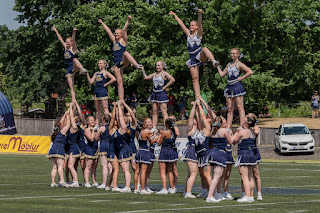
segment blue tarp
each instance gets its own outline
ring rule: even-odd
[[[17,132],[16,129],[14,119],[13,110],[11,105],[9,101],[4,94],[0,91],[0,134],[14,134]]]

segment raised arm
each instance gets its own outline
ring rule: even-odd
[[[124,119],[123,110],[121,108],[121,102],[119,101],[117,102],[118,106],[119,120],[119,121],[121,132],[119,133],[124,134],[127,132],[127,126]]]
[[[166,80],[167,78],[169,81],[163,88],[163,90],[165,90],[175,82],[175,78],[168,73],[169,72],[164,72],[164,76]]]
[[[70,128],[70,114],[68,114],[70,113],[66,114],[65,118],[66,122],[63,128],[60,130],[61,134],[66,135]]]
[[[132,109],[126,104],[124,100],[121,100],[122,103],[127,110],[129,112],[132,119],[132,126],[135,127],[136,127],[137,121],[137,120]]]
[[[103,27],[107,33],[109,37],[112,41],[113,43],[115,41],[115,37],[112,32],[110,28],[100,19],[97,21],[103,25]]]
[[[123,35],[123,39],[126,43],[128,39],[127,33],[127,30],[129,26],[130,21],[132,17],[130,16],[128,16],[128,18],[123,28],[122,37]]]
[[[207,121],[205,113],[201,105],[200,106],[200,102],[196,101],[197,104],[199,109],[201,119],[204,125],[204,129],[205,127],[204,132],[205,136],[209,136],[211,128],[210,123]]]
[[[78,128],[77,129],[77,124],[75,122],[74,115],[74,111],[73,106],[75,106],[74,103],[71,103],[70,110],[70,115],[71,129],[70,128],[71,133],[73,133],[77,132]]]
[[[202,9],[198,9],[198,36],[201,38],[203,34],[202,19],[202,14],[203,10]]]
[[[73,28],[72,37],[72,39],[73,43],[72,48],[75,54],[77,52],[76,37],[77,28]]]
[[[84,132],[85,135],[87,139],[91,142],[93,142],[95,138],[94,137],[94,129],[92,128],[86,128]]]
[[[90,76],[87,71],[86,76],[87,74],[87,79],[90,85],[92,85],[95,81],[97,73],[96,71],[91,79]]]
[[[223,71],[221,70],[220,66],[217,66],[217,69],[219,74],[221,78],[225,76],[227,73],[227,67],[230,65],[228,64]]]
[[[195,114],[196,104],[195,102],[190,103],[192,104],[192,108],[190,112],[189,118],[187,124],[187,131],[189,132],[193,129],[194,119]]]
[[[104,83],[104,87],[108,87],[106,86],[113,84],[116,80],[116,79],[110,72],[106,71],[105,70],[106,77],[110,78],[110,79],[105,85]]]
[[[238,80],[241,81],[245,79],[254,73],[253,72],[251,69],[241,62],[239,64],[239,69],[245,72],[245,75],[238,77]]]
[[[116,110],[117,106],[116,107],[115,103],[113,103],[113,109],[112,113],[111,118],[108,129],[109,131],[114,127],[114,123],[116,114]]]
[[[66,45],[62,37],[59,33],[55,27],[52,27],[52,29],[56,34],[58,38],[58,39],[64,48],[66,48]]]
[[[85,125],[85,118],[83,112],[82,114],[82,110],[79,105],[77,101],[72,102],[76,105],[77,109],[78,112],[80,116],[81,124]]]
[[[176,20],[182,29],[186,36],[188,36],[190,33],[189,29],[185,26],[181,19],[172,11],[171,12],[170,10],[169,15],[173,15]]]
[[[209,106],[203,99],[200,95],[199,99],[201,102],[205,107],[209,114],[211,118],[211,119],[215,119],[216,118],[216,114],[214,112]]]
[[[144,80],[149,80],[153,79],[153,78],[156,73],[153,73],[149,75],[146,75],[144,68],[143,67],[142,72]]]

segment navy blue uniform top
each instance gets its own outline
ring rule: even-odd
[[[168,147],[173,148],[175,145],[175,139],[174,134],[171,130],[170,133],[171,131],[171,137],[168,139],[164,139],[162,145],[162,147]]]
[[[73,66],[73,59],[76,58],[76,54],[74,54],[70,51],[72,50],[69,50],[65,51],[64,55],[65,61],[67,65],[67,67],[72,66]]]
[[[73,144],[77,143],[78,135],[78,131],[74,133],[71,133],[69,130],[68,137],[68,144]]]
[[[132,144],[136,143],[134,141],[136,132],[135,128],[134,130],[131,126],[129,127],[130,133],[130,143],[134,143]]]
[[[116,63],[120,60],[122,60],[123,53],[126,51],[126,47],[120,44],[122,43],[119,42],[114,42],[113,45],[113,49],[114,63]]]
[[[116,135],[115,148],[118,149],[122,149],[124,147],[128,147],[128,145],[130,141],[129,135],[127,133],[123,134],[120,134],[119,130],[116,130]]]
[[[188,136],[188,141],[187,145],[191,146],[195,146],[195,140],[190,136]]]
[[[107,82],[107,78],[105,78],[104,73],[97,73],[96,76],[96,82],[95,87],[104,87],[104,84],[108,83]]]
[[[64,135],[59,131],[54,140],[53,143],[57,143],[66,144],[67,140],[67,136]]]
[[[211,138],[213,147],[223,150],[227,149],[226,148],[226,138]]]
[[[108,124],[105,125],[105,130],[100,136],[100,141],[103,142],[101,141],[105,142],[109,142],[110,141],[110,137],[108,129]]]
[[[141,132],[138,138],[139,148],[140,149],[144,149],[148,150],[149,148],[148,144],[148,140],[143,140],[141,136]]]
[[[249,136],[249,138],[241,140],[239,144],[238,145],[238,149],[243,150],[252,149],[254,145],[254,138],[250,138]]]

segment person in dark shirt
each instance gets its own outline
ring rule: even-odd
[[[261,111],[259,115],[260,118],[269,118],[270,116],[269,110],[268,109],[266,105],[264,105],[262,110]]]

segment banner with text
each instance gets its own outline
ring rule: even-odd
[[[51,138],[48,136],[20,136],[4,135],[0,135],[0,152],[17,153],[32,153],[43,154],[47,154],[50,147],[51,142]]]

